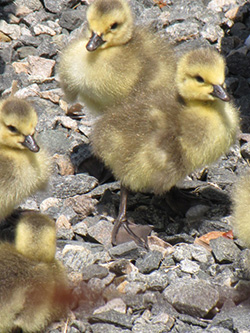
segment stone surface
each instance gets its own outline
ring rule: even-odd
[[[217,262],[222,263],[228,263],[232,262],[236,259],[240,252],[240,249],[234,244],[233,240],[228,239],[224,237],[220,237],[218,238],[210,241],[210,245],[212,249],[212,253],[213,253]]]
[[[157,251],[149,251],[151,252],[147,253],[143,259],[139,258],[136,262],[136,266],[139,270],[140,272],[145,274],[149,273],[154,270],[157,270],[163,257],[161,253]]]
[[[185,279],[180,279],[177,283],[173,283],[164,290],[163,294],[167,301],[171,304],[181,313],[186,313],[193,316],[204,317],[214,308],[215,308],[219,300],[219,294],[217,290],[211,285],[205,281],[201,280]]]
[[[57,222],[57,258],[65,264],[74,293],[78,298],[79,304],[74,305],[72,313],[67,320],[56,323],[46,329],[44,333],[57,333],[65,331],[73,333],[86,332],[159,332],[184,333],[217,332],[226,333],[245,332],[249,330],[248,302],[250,271],[249,252],[239,240],[218,239],[211,242],[212,253],[202,246],[193,244],[195,239],[211,231],[227,231],[231,229],[232,214],[231,197],[234,184],[242,173],[249,170],[250,150],[250,74],[249,70],[250,48],[250,4],[244,0],[182,0],[170,1],[138,0],[130,1],[136,21],[174,42],[177,57],[188,49],[212,45],[222,52],[227,62],[227,88],[240,111],[242,133],[236,144],[215,163],[188,176],[179,186],[210,201],[210,206],[196,205],[190,209],[184,218],[169,210],[164,197],[155,196],[151,193],[130,193],[128,201],[128,216],[137,223],[154,224],[153,236],[159,238],[147,252],[132,242],[111,248],[110,237],[119,204],[120,184],[95,160],[89,165],[92,153],[88,145],[94,119],[83,104],[69,105],[63,100],[63,94],[58,82],[58,65],[60,61],[60,53],[71,40],[79,35],[86,24],[85,18],[87,7],[93,0],[84,1],[72,0],[14,0],[2,0],[0,4],[0,94],[4,98],[10,94],[13,80],[17,80],[19,90],[15,96],[28,99],[36,108],[39,118],[37,126],[37,140],[51,155],[55,161],[48,188],[25,200],[20,207],[24,209],[34,209],[49,215]],[[102,316],[91,321],[95,308]],[[171,297],[168,302],[166,289]],[[0,225],[5,230],[6,224]]]

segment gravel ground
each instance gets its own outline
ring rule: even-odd
[[[70,0],[19,0],[13,1],[1,0],[0,9],[0,94],[4,97],[10,93],[13,80],[17,80],[19,88],[17,96],[24,97],[33,102],[39,115],[38,140],[48,149],[54,160],[54,171],[46,191],[37,194],[22,204],[21,208],[38,210],[54,218],[58,228],[58,243],[57,256],[66,266],[77,299],[67,320],[52,325],[45,331],[50,333],[105,332],[174,332],[217,332],[221,333],[238,332],[250,332],[249,300],[250,288],[250,252],[239,240],[230,238],[231,222],[231,192],[238,177],[249,168],[250,146],[250,2],[242,0],[175,0],[171,1],[135,0],[130,1],[138,21],[150,26],[173,42],[178,54],[189,48],[214,44],[227,59],[227,86],[240,110],[242,131],[236,143],[226,156],[222,156],[216,163],[187,177],[179,186],[187,191],[197,193],[211,202],[211,206],[198,205],[190,209],[184,217],[178,216],[167,206],[165,198],[142,193],[130,194],[127,215],[138,223],[154,225],[154,230],[149,242],[149,252],[132,242],[112,247],[110,242],[112,226],[119,204],[119,185],[102,165],[93,159],[88,145],[93,119],[82,105],[68,106],[59,87],[57,69],[61,51],[70,40],[80,32],[85,23],[85,15],[88,1]],[[212,231],[224,233],[227,237],[219,237],[210,241],[209,246],[196,239]]]

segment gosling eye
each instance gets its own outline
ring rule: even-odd
[[[118,23],[116,22],[112,24],[110,28],[111,30],[115,30],[118,26]]]
[[[8,128],[10,132],[14,133],[18,133],[18,131],[16,127],[11,125],[7,126],[7,128]]]
[[[195,75],[195,79],[198,81],[196,82],[203,83],[205,82],[203,78],[201,76],[197,75],[196,77]]]

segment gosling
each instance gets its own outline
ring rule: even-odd
[[[112,232],[112,242],[115,246],[118,231],[123,222],[128,223],[126,217],[126,205],[128,190],[137,191],[152,191],[156,194],[162,194],[168,191],[188,174],[196,169],[215,161],[228,150],[235,140],[239,122],[237,109],[229,101],[229,97],[224,87],[225,75],[225,63],[223,57],[213,49],[201,48],[187,53],[178,60],[176,79],[176,85],[179,93],[175,96],[165,95],[162,91],[150,96],[142,95],[137,98],[128,98],[124,103],[108,108],[95,124],[91,140],[95,155],[100,158],[111,171],[117,179],[121,181],[121,195],[119,213]]]
[[[250,222],[249,224],[250,218],[249,208],[250,198],[250,172],[241,177],[237,183],[234,189],[233,194],[233,228],[236,234],[245,244],[250,249]]]
[[[111,106],[115,102],[120,101],[130,94],[139,96],[142,90],[152,94],[156,91],[163,88],[165,80],[169,80],[166,88],[171,95],[174,91],[174,74],[176,70],[176,63],[173,51],[169,44],[162,38],[151,32],[144,27],[135,25],[130,6],[126,0],[96,0],[88,7],[87,14],[88,29],[80,39],[74,41],[66,48],[61,57],[59,68],[60,83],[68,101],[73,102],[78,98],[84,102],[87,107],[95,113],[102,113],[106,106]]]
[[[16,329],[21,329],[24,333],[35,332],[42,332],[48,324],[54,321],[59,320],[66,315],[69,301],[69,292],[67,279],[65,270],[61,263],[55,259],[56,243],[56,238],[55,223],[46,216],[36,213],[25,213],[20,219],[17,224],[15,240],[13,244],[5,242],[0,243],[0,332],[9,333]]]
[[[50,159],[43,150],[39,151],[39,147],[34,138],[35,129],[37,122],[37,115],[33,107],[27,101],[13,97],[0,101],[0,199],[0,221],[12,213],[14,207],[27,197],[39,190],[44,188],[47,182],[50,172]]]

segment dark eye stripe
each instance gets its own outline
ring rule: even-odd
[[[195,76],[195,78],[198,82],[203,83],[204,83],[204,79],[200,76],[199,75]]]
[[[112,29],[116,29],[118,27],[118,23],[116,22],[112,24],[110,28]]]
[[[18,133],[18,131],[16,127],[11,125],[7,126],[7,128],[13,133]]]

